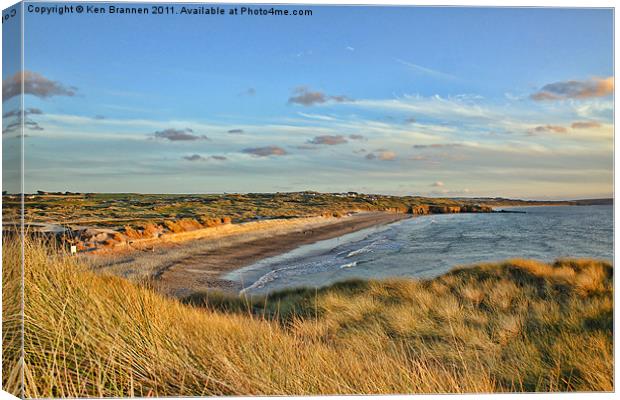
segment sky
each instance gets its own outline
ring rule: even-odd
[[[166,193],[278,192],[305,190],[439,196],[496,196],[537,199],[613,197],[613,15],[610,9],[366,7],[352,6],[277,7],[278,9],[312,9],[312,16],[182,15],[39,14],[26,12],[24,20],[24,66],[3,64],[3,154],[19,145],[19,130],[13,129],[21,84],[25,86],[25,190]],[[5,33],[16,26],[4,23]]]

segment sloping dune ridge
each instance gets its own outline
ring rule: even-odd
[[[207,292],[180,300],[164,297],[147,287],[141,287],[119,277],[98,275],[75,259],[30,239],[26,245],[25,286],[25,328],[24,393],[26,397],[70,397],[375,393],[446,393],[524,391],[613,391],[613,269],[610,264],[592,260],[561,260],[549,265],[524,259],[459,268],[432,280],[349,281],[318,290],[292,290],[254,301]],[[19,394],[19,304],[18,300],[20,244],[5,239],[3,263],[3,304],[4,386]]]

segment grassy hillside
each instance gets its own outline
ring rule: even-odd
[[[127,225],[139,228],[148,223],[164,225],[166,221],[192,220],[204,223],[208,220],[227,218],[236,223],[263,218],[285,218],[323,215],[355,210],[408,212],[411,208],[422,205],[449,206],[470,206],[480,204],[491,206],[563,204],[577,204],[573,202],[541,202],[492,198],[432,198],[416,196],[393,196],[373,194],[343,193],[292,192],[287,193],[210,194],[198,195],[146,194],[108,194],[104,193],[84,194],[33,194],[24,196],[24,215],[27,223],[55,223],[71,225],[89,225],[105,228],[119,228]],[[4,221],[13,221],[19,214],[22,197],[14,195],[3,195]]]
[[[116,277],[96,275],[70,258],[30,241],[27,245],[25,284],[25,391],[27,397],[41,397],[245,394],[412,393],[514,391],[613,390],[612,317],[612,266],[596,261],[559,261],[552,265],[520,260],[461,269],[428,281],[400,280],[341,283],[319,291],[301,290],[286,292],[252,302],[214,296],[194,296],[183,304]],[[13,275],[19,253],[16,243],[4,242],[3,276]],[[3,311],[5,320],[20,313],[17,303],[7,303]],[[4,370],[5,385],[16,385]],[[4,279],[5,291],[13,281]]]

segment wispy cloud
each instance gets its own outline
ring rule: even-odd
[[[22,113],[20,109],[15,109],[17,110],[12,110],[7,112],[3,114],[3,118],[21,117]],[[37,108],[26,108],[24,111],[24,116],[33,115],[42,115],[43,111]]]
[[[296,149],[301,150],[318,150],[321,148],[317,146],[310,144],[303,144],[301,145],[292,146]]]
[[[549,125],[544,125],[533,127],[535,128],[530,129],[529,133],[560,133],[562,134],[567,132],[567,128],[557,125],[551,125],[547,124]]]
[[[602,126],[599,122],[593,121],[578,121],[571,124],[571,128],[576,129],[583,129],[598,128]]]
[[[198,154],[194,154],[189,156],[184,156],[183,159],[194,162],[195,161],[206,161],[210,160],[223,161],[227,160],[227,157],[217,155],[209,156],[205,157]]]
[[[280,156],[286,155],[288,153],[284,149],[278,146],[264,146],[266,147],[247,148],[242,150],[243,153],[250,154],[257,157]]]
[[[607,96],[613,94],[614,88],[614,84],[613,77],[601,78],[596,77],[586,80],[575,80],[561,81],[548,84],[542,87],[540,91],[534,93],[529,97],[536,101],[548,101],[568,99],[583,99]]]
[[[171,128],[160,131],[156,131],[153,135],[155,138],[168,140],[171,141],[189,141],[204,140],[208,140],[208,137],[205,135],[197,135],[193,134],[193,129],[187,128],[182,130],[176,129]]]
[[[227,133],[232,134],[241,134],[245,133],[243,129],[231,129],[227,131]]]
[[[313,114],[300,112],[298,114],[303,117],[313,119],[325,121],[333,121],[337,119],[335,118],[330,116],[317,114]]]
[[[35,121],[30,120],[26,120],[23,124],[19,121],[14,122],[9,124],[2,129],[2,134],[5,134],[17,131],[23,126],[26,129],[34,131],[43,131],[44,129]]]
[[[418,65],[398,58],[394,59],[399,63],[406,66],[415,71],[423,74],[437,78],[448,79],[455,79],[457,78],[453,75],[436,70]]]
[[[208,159],[198,154],[194,154],[190,156],[185,156],[182,158],[188,161],[205,161]]]
[[[320,135],[322,136],[317,136],[307,142],[310,144],[321,145],[334,145],[343,144],[348,142],[346,138],[341,135]]]
[[[346,96],[342,95],[329,95],[323,92],[319,91],[313,91],[305,86],[301,86],[294,89],[293,94],[288,100],[288,104],[297,104],[305,106],[311,106],[317,104],[321,104],[326,103],[330,101],[337,102],[349,102],[353,100]]]
[[[397,154],[395,152],[387,150],[382,149],[374,152],[368,153],[365,157],[366,159],[371,160],[392,161],[396,159],[397,158]]]
[[[415,149],[442,149],[449,148],[462,147],[465,145],[461,143],[437,143],[435,144],[418,144],[411,146]]]
[[[19,72],[7,79],[3,80],[2,85],[2,96],[3,102],[9,99],[17,96],[22,93],[22,84],[24,94],[29,94],[43,99],[55,96],[74,96],[77,89],[74,87],[69,87],[57,81],[51,80],[38,73],[30,71]]]
[[[548,103],[540,107],[528,102],[512,103],[500,103],[470,96],[455,96],[449,97],[433,96],[406,95],[393,99],[359,99],[347,106],[378,112],[385,110],[403,115],[403,119],[412,113],[425,121],[397,126],[393,123],[387,124],[385,129],[381,128],[377,130],[384,137],[394,136],[398,132],[399,137],[419,141],[420,145],[439,140],[462,140],[468,137],[483,138],[487,141],[494,137],[493,141],[499,141],[509,135],[532,135],[532,129],[539,126],[546,127],[548,120],[556,122],[548,125],[569,127],[576,120],[586,120],[611,121],[612,115],[613,103],[605,100],[592,99],[581,101],[570,101],[562,103]],[[602,131],[596,135],[581,136],[579,140],[598,141],[602,139],[607,140],[608,133]],[[370,123],[359,130],[366,134],[371,132]],[[576,140],[577,135],[565,136],[562,140]],[[548,132],[560,133],[561,129],[546,128]],[[543,127],[536,132],[542,132]],[[393,132],[392,136],[387,131]]]
[[[27,117],[30,115],[43,115],[43,111],[37,108],[27,108],[23,110],[17,109],[9,111],[3,114],[3,122],[10,121],[3,127],[2,132],[3,135],[9,133],[17,131],[23,126],[25,129],[35,131],[43,131],[44,129],[39,123]]]
[[[481,104],[477,101],[472,99],[465,99],[457,97],[444,97],[437,95],[429,97],[425,97],[417,95],[404,95],[404,96],[392,99],[359,99],[350,105],[357,107],[380,110],[389,110],[393,112],[409,113],[442,119],[445,121],[461,120],[494,121],[501,120],[505,116],[486,105]]]
[[[613,98],[609,99],[600,99],[586,101],[576,102],[570,105],[577,117],[589,120],[598,120],[603,119],[611,122],[613,120],[614,106]]]

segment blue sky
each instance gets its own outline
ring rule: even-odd
[[[311,7],[311,17],[168,15],[25,15],[25,79],[33,88],[25,97],[25,109],[32,111],[26,137],[26,191],[45,190],[190,193],[316,190],[372,192],[442,196],[504,196],[528,198],[566,198],[612,196],[613,165],[613,72],[612,11],[603,9],[518,9],[383,7]],[[15,98],[5,100],[5,86],[18,71],[5,65],[3,79],[4,113]],[[4,144],[19,140],[7,129],[9,118],[3,118]]]

